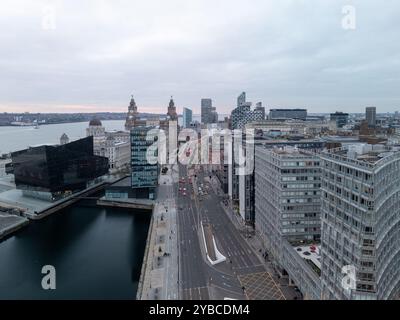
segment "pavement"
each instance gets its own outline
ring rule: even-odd
[[[0,240],[3,236],[7,235],[10,232],[17,229],[22,226],[26,224],[28,221],[26,218],[14,215],[10,215],[6,213],[0,212]]]
[[[178,178],[177,169],[173,167],[170,167],[168,174],[160,176],[157,198],[153,213],[153,224],[150,228],[151,235],[148,243],[149,249],[143,283],[143,287],[141,299],[156,300],[179,300],[179,295],[178,285],[179,279],[179,271],[178,266],[179,262],[177,233],[176,212],[176,196],[174,192],[174,185]]]

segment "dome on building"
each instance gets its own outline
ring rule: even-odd
[[[89,122],[89,126],[102,126],[102,124],[100,120],[95,118],[93,119]]]
[[[64,132],[63,134],[60,138],[60,144],[63,145],[68,144],[69,142],[69,138]]]

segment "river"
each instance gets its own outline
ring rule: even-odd
[[[19,231],[11,237],[0,243],[0,299],[135,299],[150,219],[150,213],[133,212],[122,209],[85,206],[82,202],[42,220],[34,222]],[[66,132],[71,141],[85,137],[88,122],[42,126],[38,129],[22,127],[0,127],[0,153],[16,151],[30,146],[44,144],[57,144],[61,135]],[[44,265],[53,265],[56,269],[56,290],[43,290],[41,286],[42,277],[41,270]],[[103,121],[106,130],[124,130],[124,121]]]
[[[0,126],[0,154],[26,149],[27,147],[45,144],[58,144],[61,136],[64,132],[68,135],[71,141],[86,137],[86,129],[88,126],[88,122],[83,122],[79,123],[72,123],[62,124],[46,125],[40,126],[38,130],[33,127],[13,127],[9,126],[3,127]],[[107,131],[116,130],[124,130],[125,121],[121,120],[111,120],[109,121],[102,121],[103,126],[105,127]]]
[[[105,209],[79,204],[51,216],[43,220],[34,222],[19,231],[13,236],[0,243],[0,299],[131,299],[135,299],[142,263],[150,218],[150,213],[137,212],[133,213],[123,209],[109,208]],[[41,285],[42,277],[41,270],[44,265],[53,265],[56,270],[56,290],[44,290]]]

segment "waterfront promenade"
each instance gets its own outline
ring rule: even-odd
[[[1,240],[8,235],[24,226],[29,223],[28,219],[23,217],[8,214],[0,212],[0,240]]]
[[[169,168],[167,175],[160,175],[156,204],[154,208],[152,220],[149,230],[148,240],[146,246],[146,252],[143,262],[142,273],[137,298],[143,300],[179,300],[179,260],[178,251],[177,212],[176,196],[174,189],[174,184],[178,182],[179,176],[176,166]]]

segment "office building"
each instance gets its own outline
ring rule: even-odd
[[[335,113],[330,114],[330,120],[336,123],[336,128],[343,128],[348,123],[349,115],[348,113],[339,112],[335,112]]]
[[[91,136],[67,144],[56,146],[44,146],[34,147],[12,153],[12,162],[17,189],[22,190],[25,195],[54,201],[86,188],[89,182],[99,177],[108,173],[108,158],[93,155],[93,137]]]
[[[186,128],[190,128],[190,126],[193,120],[192,118],[193,116],[192,110],[188,108],[184,108],[183,111],[183,127]]]
[[[213,124],[218,122],[218,115],[216,111],[216,108],[212,106],[212,100],[210,99],[202,99],[201,102],[201,123],[205,125],[209,124]]]
[[[273,255],[278,257],[281,251],[281,236],[290,242],[297,243],[303,241],[320,241],[320,203],[321,173],[319,159],[316,155],[296,148],[289,147],[268,149],[263,146],[257,146],[255,156],[255,187],[256,227],[263,237],[268,249]]]
[[[271,120],[286,119],[296,119],[305,121],[307,118],[307,110],[305,109],[271,109],[269,115],[269,119]]]
[[[131,130],[131,167],[132,171],[131,176],[131,186],[135,193],[134,196],[138,198],[144,198],[155,199],[156,195],[156,189],[158,184],[159,166],[156,158],[156,163],[151,163],[147,157],[147,149],[156,142],[158,138],[158,132],[157,134],[158,127],[150,126],[142,126],[140,127],[136,127]],[[156,153],[151,156],[158,156]]]
[[[400,289],[400,148],[366,144],[332,149],[321,154],[323,172],[322,179],[322,244],[321,248],[322,260],[322,299],[399,299]],[[354,266],[356,274],[354,286],[346,288],[342,284],[344,266]]]
[[[376,107],[367,107],[366,110],[366,120],[368,124],[369,127],[375,127],[376,125]]]
[[[251,111],[252,102],[246,102],[246,93],[244,92],[237,98],[237,106],[231,113],[231,125],[232,129],[244,129],[246,124],[255,121],[259,121],[264,120],[265,116],[265,108],[262,112],[262,107]]]
[[[104,156],[109,159],[109,167],[111,172],[126,169],[127,171],[130,166],[131,152],[130,141],[122,141],[112,135],[109,135],[106,140],[104,147],[105,147],[105,152]]]
[[[262,102],[258,102],[256,105],[254,112],[260,114],[259,119],[260,117],[263,121],[266,117],[266,112],[265,107],[262,106]]]
[[[86,130],[86,135],[87,137],[92,136],[93,138],[93,142],[94,154],[99,156],[103,156],[105,155],[105,151],[104,146],[106,139],[106,135],[105,128],[100,120],[95,118],[96,119],[92,119],[89,123],[89,127]]]
[[[244,105],[246,102],[246,92],[243,92],[238,96],[237,101],[237,105],[238,107]]]
[[[237,202],[237,207],[242,218],[250,225],[254,225],[255,221],[255,166],[253,162],[253,170],[245,176],[237,178],[237,185],[233,186],[232,188],[237,195],[238,195],[234,202]],[[255,135],[253,143],[243,143],[243,149],[246,156],[249,152],[254,154],[256,146],[262,146],[268,149],[292,147],[311,152],[318,152],[323,149],[325,143],[318,139],[297,139],[293,140],[279,139],[270,139],[267,137]],[[246,128],[251,127],[249,124]],[[251,159],[249,155],[248,159]],[[253,161],[254,163],[254,156]]]
[[[94,119],[90,121],[89,126],[86,130],[87,132],[87,136],[92,136],[94,141],[93,146],[95,155],[105,157],[109,159],[109,168],[112,173],[129,167],[130,163],[130,136],[128,132],[122,131],[116,131],[106,132],[100,120]]]
[[[290,282],[298,286],[306,299],[319,299],[321,290],[320,283],[321,268],[319,250],[320,232],[321,174],[320,161],[317,155],[293,147],[277,148],[270,149],[263,146],[256,146],[255,157],[255,223],[256,231],[260,236],[273,264],[282,277],[288,277]]]

